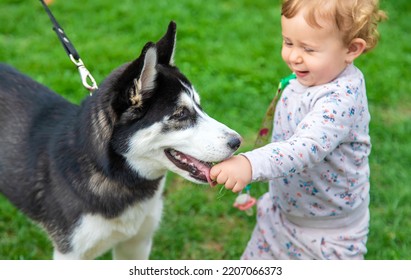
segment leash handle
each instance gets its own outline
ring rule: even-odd
[[[51,11],[43,0],[40,1],[49,17],[53,25],[53,29],[57,35],[58,38],[67,54],[73,63],[78,67],[79,73],[81,77],[82,83],[85,88],[90,91],[90,96],[93,91],[97,89],[97,84],[93,77],[90,73],[85,66],[78,53],[71,42],[66,34],[53,15]]]

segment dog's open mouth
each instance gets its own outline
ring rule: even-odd
[[[168,159],[172,162],[179,168],[188,172],[189,172],[190,176],[196,179],[205,183],[209,182],[210,186],[215,186],[216,184],[215,182],[211,181],[210,176],[210,170],[213,164],[209,162],[204,162],[196,159],[188,155],[173,149],[165,149],[165,153]]]

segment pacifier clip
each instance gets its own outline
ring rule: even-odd
[[[267,109],[266,113],[263,119],[261,127],[258,134],[254,145],[254,149],[261,147],[269,143],[269,138],[271,137],[273,129],[273,122],[275,111],[276,106],[279,99],[283,91],[292,79],[295,79],[296,77],[295,73],[294,73],[280,80],[276,93],[270,104]],[[245,192],[241,191],[235,200],[233,206],[244,212],[249,216],[253,215],[253,207],[256,203],[256,199],[250,195],[251,183],[244,188]]]

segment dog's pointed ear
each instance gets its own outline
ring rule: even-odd
[[[145,52],[143,49],[144,55],[143,64],[141,72],[139,76],[133,79],[133,84],[129,89],[131,105],[139,107],[142,105],[143,99],[142,92],[148,92],[154,89],[155,85],[155,81],[157,73],[156,67],[157,63],[157,54],[156,47],[151,43],[149,43],[148,46],[146,44]]]
[[[118,93],[112,104],[113,108],[120,114],[128,108],[132,106],[136,108],[143,106],[144,100],[151,96],[151,92],[155,86],[155,82],[157,74],[156,66],[157,64],[157,48],[155,44],[149,41],[144,47],[140,56],[135,60],[125,67],[115,83],[115,91]]]
[[[174,66],[174,54],[176,42],[176,24],[173,20],[169,24],[167,31],[163,37],[156,43],[158,58],[158,62],[159,64],[170,65]]]

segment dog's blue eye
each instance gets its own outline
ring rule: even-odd
[[[172,116],[172,118],[178,120],[182,120],[186,119],[190,117],[190,111],[186,108],[184,108],[180,110]]]

